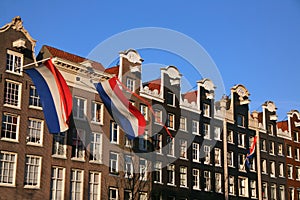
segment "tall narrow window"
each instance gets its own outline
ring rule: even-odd
[[[215,191],[218,193],[222,193],[222,177],[221,173],[216,173],[215,176]]]
[[[263,151],[267,151],[266,142],[266,140],[265,139],[261,139],[261,150]]]
[[[114,174],[118,174],[118,164],[119,166],[118,161],[118,153],[112,152],[110,152],[110,156],[109,160],[110,158],[109,169],[110,173]]]
[[[171,106],[175,106],[175,94],[171,92],[167,92],[167,96],[166,101],[167,101],[167,105]]]
[[[187,130],[186,125],[186,121],[187,121],[186,117],[180,117],[180,130],[185,131]]]
[[[283,154],[283,144],[278,144],[278,155],[282,156]]]
[[[175,127],[175,115],[170,113],[168,113],[167,123],[167,127],[171,129],[174,129]]]
[[[294,132],[293,134],[294,142],[299,142],[299,132],[295,131]]]
[[[135,80],[131,78],[127,77],[126,82],[126,86],[130,91],[134,92],[135,88],[134,89],[135,84]]]
[[[195,162],[199,162],[200,160],[200,154],[199,156],[200,152],[200,145],[197,143],[193,143],[192,145],[192,149],[193,161]]]
[[[276,189],[276,184],[272,184],[270,190],[270,192],[271,200],[276,200],[277,198],[276,192],[277,194]]]
[[[97,162],[101,162],[102,160],[102,134],[100,133],[92,133],[91,135],[90,152],[90,161]]]
[[[79,119],[85,119],[86,111],[86,99],[81,98],[77,97],[73,97],[73,114],[74,118]]]
[[[205,103],[203,105],[203,115],[206,117],[211,117],[210,106],[209,104]]]
[[[299,161],[300,155],[300,153],[299,148],[295,148],[295,160],[298,161]]]
[[[242,115],[237,115],[237,125],[241,127],[245,127],[245,117]]]
[[[22,107],[21,106],[21,92],[22,84],[18,82],[10,80],[6,80],[5,82],[4,95],[4,105],[10,106],[18,108]]]
[[[300,167],[298,165],[296,168],[296,180],[300,180]]]
[[[80,170],[74,169],[71,171],[71,175],[70,194],[70,199],[73,200],[79,200],[83,199],[83,170]]]
[[[193,169],[193,189],[199,190],[200,188],[200,173],[199,169]]]
[[[100,194],[101,177],[101,173],[97,172],[90,172],[89,175],[89,200],[100,200],[101,197]]]
[[[232,130],[228,130],[227,133],[227,139],[228,143],[232,143],[233,145],[234,141],[233,132]]]
[[[17,154],[15,153],[13,153],[1,151],[0,154],[0,185],[6,185],[15,186],[16,174],[16,170]]]
[[[265,174],[267,173],[267,166],[266,161],[264,158],[261,162],[262,168],[262,173]]]
[[[219,127],[214,127],[214,139],[217,140],[221,140],[221,128]]]
[[[3,113],[2,118],[2,126],[1,135],[1,139],[5,139],[17,141],[18,140],[19,124],[19,116],[17,115],[7,113]]]
[[[275,146],[274,142],[270,142],[269,145],[269,153],[273,155],[274,155],[275,151],[275,147],[274,144]]]
[[[139,162],[139,166],[140,172],[139,170],[140,180],[146,181],[147,179],[147,160],[142,158],[140,158]]]
[[[230,151],[228,152],[227,153],[227,158],[228,166],[233,167],[234,167],[234,153]]]
[[[162,181],[162,162],[158,161],[157,161],[155,162],[154,163],[154,175],[153,179],[154,177],[154,182],[157,183],[161,183]]]
[[[119,189],[110,187],[109,190],[109,200],[118,200],[119,198],[118,190]]]
[[[221,166],[221,156],[222,152],[221,154],[221,149],[217,148],[216,147],[214,152],[215,154],[215,166]]]
[[[6,71],[9,72],[20,75],[22,74],[23,58],[23,54],[9,50],[7,50],[6,59]]]
[[[41,170],[41,157],[29,155],[26,156],[25,169],[25,176],[24,183],[25,187],[35,188],[39,188],[40,184]]]
[[[274,161],[270,161],[270,175],[271,177],[275,177],[275,162]]]
[[[210,171],[204,171],[204,190],[207,191],[211,191],[211,175]]]
[[[118,144],[119,142],[119,127],[117,123],[112,121],[110,123],[110,142],[113,143]]]
[[[85,131],[81,129],[76,129],[78,130],[74,132],[72,138],[72,158],[74,158],[84,160],[85,158]]]
[[[293,165],[287,165],[287,169],[288,177],[289,179],[293,179]]]
[[[187,159],[187,140],[181,139],[179,140],[180,150],[180,158]]]
[[[247,178],[243,177],[239,177],[238,180],[239,186],[238,184],[239,190],[239,196],[247,197],[248,195],[247,180],[248,182]]]
[[[124,162],[125,167],[124,169],[124,173],[126,178],[131,178],[133,175],[133,163],[132,156],[128,155],[125,155]]]
[[[147,122],[148,119],[148,107],[145,105],[140,105],[140,109],[141,113],[144,117]]]
[[[187,187],[187,167],[180,166],[180,186],[183,187]]]
[[[91,110],[92,122],[103,124],[103,104],[98,102],[94,102],[93,100]]]
[[[210,139],[210,125],[206,123],[204,123],[203,126],[203,134],[205,139]]]
[[[155,116],[155,123],[161,124],[162,122],[162,111],[160,110],[156,109],[154,110]]]
[[[64,173],[65,169],[64,168],[56,167],[52,167],[51,182],[51,193],[50,199],[53,200],[60,200],[64,199],[64,190],[65,180]]]
[[[173,185],[175,184],[175,165],[171,164],[167,166],[167,183]]]
[[[283,163],[279,163],[279,175],[280,177],[284,177],[284,164]]]
[[[27,135],[26,140],[27,144],[31,144],[42,145],[43,139],[43,121],[41,120],[30,118],[29,117],[28,124]]]
[[[268,183],[264,182],[262,184],[262,196],[264,200],[268,198],[268,193],[267,184]]]
[[[270,135],[274,135],[273,128],[273,124],[268,124],[268,126],[267,130]]]
[[[168,142],[167,147],[167,155],[172,156],[174,156],[174,145],[175,143],[174,142],[175,138],[168,137],[167,140],[167,144]]]
[[[192,120],[192,134],[199,135],[199,122],[195,120]]]
[[[244,171],[245,169],[245,164],[244,166],[245,159],[245,155],[243,154],[239,154],[239,170],[240,170]]]
[[[279,200],[285,200],[285,186],[284,185],[280,185],[279,190]]]
[[[144,135],[141,135],[139,138],[139,149],[143,151],[147,151],[148,147],[148,131],[145,131]]]
[[[229,194],[231,195],[235,195],[235,183],[234,176],[229,176]]]
[[[162,152],[162,134],[158,134],[160,133],[154,135],[154,141],[153,139],[154,143],[154,147],[157,153],[161,154]]]
[[[289,145],[287,145],[287,157],[293,158],[292,157],[292,147]]]
[[[30,91],[29,106],[31,107],[41,109],[42,105],[41,104],[40,98],[38,94],[35,86],[30,86]]]
[[[257,194],[256,196],[256,187],[257,189],[256,185],[256,181],[255,180],[251,180],[250,183],[250,192],[251,198],[256,198]]]
[[[54,134],[53,137],[53,155],[60,156],[64,156],[65,158],[66,154],[66,137],[65,132],[61,132],[61,133]]]
[[[241,133],[238,133],[238,146],[243,147],[244,149],[245,145],[245,134]]]
[[[211,163],[210,160],[210,146],[206,146],[205,144],[204,149],[205,157],[204,164],[210,164]]]

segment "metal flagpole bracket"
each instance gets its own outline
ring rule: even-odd
[[[18,68],[18,69],[21,68],[22,68],[22,70],[27,67],[34,65],[38,65],[36,64],[46,61],[53,58],[50,57],[48,58],[46,58],[36,62],[30,63],[26,65],[22,65],[24,66]]]

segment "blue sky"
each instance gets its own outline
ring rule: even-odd
[[[261,104],[268,100],[274,101],[278,108],[279,120],[283,120],[289,110],[294,109],[300,110],[299,80],[300,70],[300,0],[251,0],[246,1],[236,0],[220,1],[214,0],[204,1],[200,0],[194,1],[159,1],[155,0],[149,1],[99,1],[94,0],[88,1],[60,1],[56,0],[48,1],[33,1],[1,0],[0,27],[9,22],[13,17],[18,15],[22,17],[25,27],[37,42],[36,52],[45,44],[85,57],[100,43],[110,37],[121,32],[135,28],[150,27],[159,27],[174,30],[184,34],[198,42],[212,58],[221,74],[225,87],[225,93],[229,95],[231,86],[239,83],[244,84],[249,91],[251,101],[250,110],[261,110]],[[141,56],[145,59],[145,63],[158,63],[174,65],[184,67],[188,64],[167,54],[162,54],[155,52],[148,54],[142,51]],[[182,75],[188,79],[192,74],[185,70]],[[119,52],[113,52],[117,56]]]

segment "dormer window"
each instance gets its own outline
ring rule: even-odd
[[[245,117],[242,115],[237,115],[237,125],[241,127],[245,127]]]
[[[167,105],[171,106],[175,106],[175,94],[171,92],[167,92],[167,96],[166,101],[167,101]]]
[[[20,75],[22,75],[23,58],[23,54],[9,50],[7,50],[6,68],[6,71],[12,73]]]

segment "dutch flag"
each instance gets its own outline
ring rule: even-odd
[[[144,134],[146,123],[144,116],[140,112],[137,108],[132,105],[124,95],[117,82],[117,77],[113,77],[108,80],[103,81],[97,84],[96,83],[96,88],[105,106],[112,117],[116,122],[123,130],[129,139],[132,139],[139,136]]]
[[[50,133],[58,133],[62,132],[67,131],[69,127],[68,122],[69,124],[70,117],[72,110],[72,96],[69,88],[64,78],[52,63],[51,58],[50,60],[45,61],[43,65],[35,68],[26,69],[25,71],[30,77],[35,85],[40,98],[43,109],[45,119]]]
[[[250,168],[250,161],[249,159],[253,157],[255,152],[256,143],[257,139],[257,136],[255,136],[253,141],[249,150],[249,152],[246,156],[246,164],[248,168],[249,170]]]

